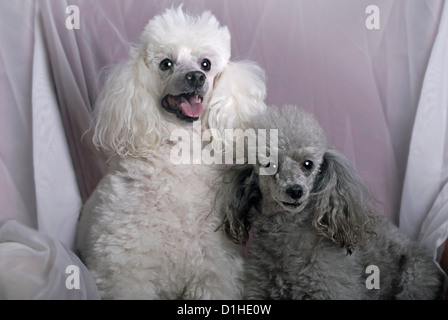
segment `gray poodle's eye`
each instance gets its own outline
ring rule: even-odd
[[[165,59],[160,63],[159,68],[163,71],[165,71],[171,69],[173,66],[173,62],[169,59]]]
[[[209,71],[211,67],[211,63],[210,60],[206,59],[203,59],[201,63],[201,69],[205,71]]]
[[[277,167],[278,166],[274,163],[268,162],[267,164],[262,167],[266,168],[270,168],[272,165],[272,168],[276,169]]]
[[[313,167],[313,162],[309,160],[307,160],[303,162],[303,168],[308,171],[310,171]]]

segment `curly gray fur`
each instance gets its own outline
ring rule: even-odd
[[[250,299],[433,299],[442,298],[445,290],[446,277],[428,252],[409,239],[385,218],[374,213],[373,196],[344,157],[335,150],[328,147],[323,131],[313,116],[291,105],[279,109],[271,108],[254,123],[255,128],[278,128],[279,134],[277,173],[272,176],[258,175],[262,163],[228,166],[223,169],[221,179],[217,184],[216,208],[222,216],[222,227],[227,236],[235,242],[245,244],[248,240],[251,227],[256,231],[245,266],[245,298]],[[370,265],[378,266],[380,288],[368,289],[366,283],[369,274],[365,269]]]

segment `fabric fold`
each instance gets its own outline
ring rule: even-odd
[[[448,164],[448,70],[448,5],[445,3],[437,37],[434,44],[424,79],[418,107],[413,129],[401,203],[400,220],[400,229],[414,239],[433,250],[435,257],[440,258],[440,249],[448,236],[448,231],[444,222],[448,221],[448,206],[445,205],[447,200]]]

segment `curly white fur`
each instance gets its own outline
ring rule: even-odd
[[[412,242],[384,217],[374,214],[370,193],[345,158],[338,152],[328,147],[323,131],[311,115],[291,105],[278,110],[271,108],[256,121],[254,128],[279,129],[278,150],[278,162],[267,164],[278,168],[274,175],[258,175],[262,163],[230,166],[223,169],[222,179],[216,184],[217,191],[216,208],[222,215],[222,225],[229,238],[238,243],[245,243],[249,237],[249,229],[254,228],[256,233],[251,244],[245,268],[245,281],[244,297],[250,299],[430,299],[443,298],[446,277],[426,250]],[[376,266],[379,273],[374,287],[368,286],[370,272],[369,266]]]
[[[264,110],[265,82],[263,71],[251,61],[230,62],[230,34],[209,11],[198,15],[187,15],[181,7],[170,9],[150,21],[142,33],[140,46],[132,49],[129,60],[111,71],[96,104],[94,135],[94,143],[110,155],[110,172],[106,175],[83,208],[78,226],[77,245],[81,256],[92,273],[103,298],[126,299],[232,299],[241,297],[240,273],[242,268],[241,247],[229,242],[223,233],[215,231],[220,223],[220,218],[211,213],[211,185],[215,178],[215,171],[207,165],[173,165],[169,155],[173,145],[170,135],[173,130],[181,128],[192,134],[194,129],[193,121],[200,120],[203,129],[244,128],[251,118]]]

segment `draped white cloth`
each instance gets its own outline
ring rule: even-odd
[[[77,299],[100,299],[99,294],[91,274],[77,256],[52,237],[25,226],[14,220],[3,220],[0,224],[0,299],[52,299],[56,300]]]
[[[433,250],[435,256],[440,259],[444,248],[444,244],[448,236],[448,5],[445,5],[436,40],[434,44],[426,72],[413,129],[402,198],[400,217],[400,228],[413,238]]]
[[[326,132],[330,144],[346,155],[360,175],[377,196],[381,213],[400,226],[402,230],[440,254],[447,235],[448,212],[447,199],[447,77],[448,9],[443,0],[374,0],[366,2],[357,0],[301,0],[289,1],[267,0],[157,0],[94,0],[0,0],[0,182],[0,220],[13,219],[32,229],[21,229],[13,239],[22,246],[31,246],[26,230],[38,230],[40,235],[62,244],[58,252],[73,249],[76,222],[81,206],[104,173],[105,159],[92,146],[89,128],[94,102],[101,85],[101,72],[105,66],[125,60],[131,43],[138,43],[140,34],[148,20],[168,7],[184,2],[184,8],[190,12],[212,11],[223,24],[228,26],[232,37],[232,58],[255,60],[266,72],[268,83],[267,103],[276,105],[295,104],[314,113]],[[67,29],[68,5],[75,5],[80,9],[79,29]],[[375,5],[379,11],[379,29],[368,29],[365,22],[372,17],[366,11],[367,5]],[[0,261],[17,261],[13,250],[4,250],[6,243],[0,242]],[[3,279],[9,272],[0,272],[0,296],[6,297]]]

